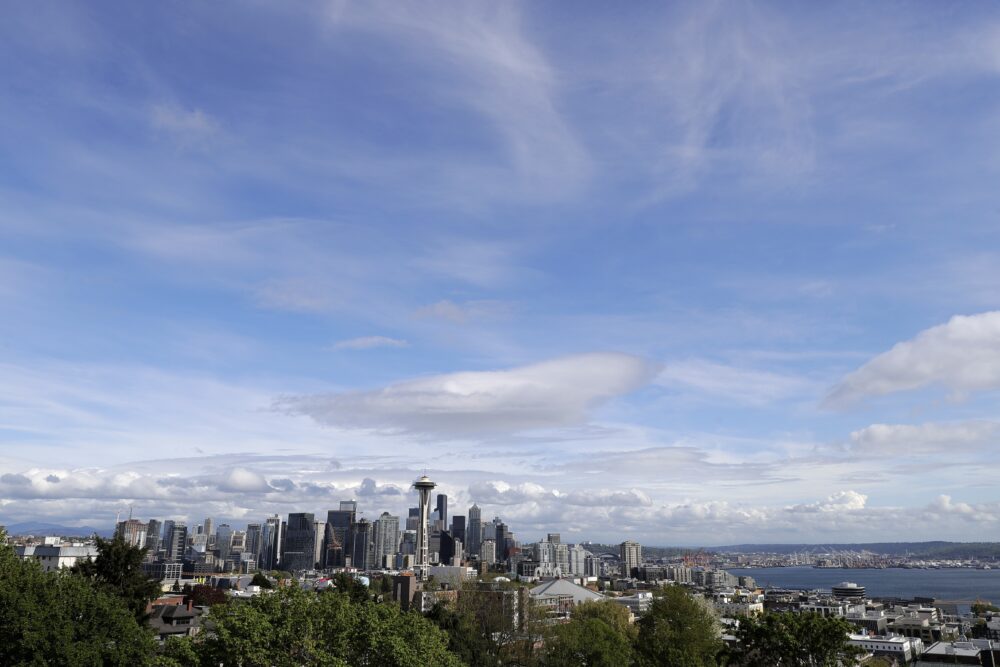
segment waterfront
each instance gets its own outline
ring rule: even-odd
[[[866,569],[816,568],[806,566],[800,567],[752,568],[736,568],[729,570],[736,576],[752,576],[758,585],[797,589],[826,589],[845,581],[850,581],[866,587],[867,594],[871,597],[931,597],[942,600],[973,600],[979,597],[1000,604],[1000,569],[987,570],[967,569],[906,569],[900,568]]]

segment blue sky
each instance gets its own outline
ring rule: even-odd
[[[425,469],[461,508],[473,501],[504,517],[525,540],[559,529],[570,539],[639,539],[649,544],[910,539],[984,539],[1000,534],[1000,500],[994,486],[1000,380],[1000,12],[990,5],[726,3],[656,5],[313,3],[61,4],[9,7],[0,30],[0,520],[103,524],[130,503],[138,515],[254,520],[269,512],[323,511],[356,496],[367,513],[401,511],[415,500],[407,485]]]

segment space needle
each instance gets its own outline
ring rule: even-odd
[[[419,580],[426,580],[429,567],[429,531],[430,499],[432,490],[437,486],[426,474],[413,483],[413,487],[419,492],[419,522],[417,530],[417,548],[416,561],[414,569]]]

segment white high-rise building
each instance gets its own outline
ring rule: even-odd
[[[497,560],[496,549],[496,541],[493,539],[483,539],[480,545],[480,552],[479,550],[480,561],[489,565],[495,564]]]
[[[386,557],[393,558],[399,549],[399,517],[391,515],[387,512],[383,512],[375,523],[375,557],[376,567],[385,567]]]
[[[631,577],[633,574],[633,570],[637,569],[642,563],[641,545],[633,541],[627,540],[620,544],[620,553],[621,573],[623,577]]]
[[[593,555],[581,545],[577,544],[568,550],[569,572],[575,575],[586,575],[586,558]]]

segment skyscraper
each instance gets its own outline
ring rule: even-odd
[[[622,576],[627,577],[634,576],[634,573],[642,563],[641,545],[633,541],[625,540],[620,546],[620,552],[621,572]]]
[[[426,580],[429,566],[429,528],[428,523],[430,512],[430,494],[437,485],[425,475],[412,484],[419,494],[419,520],[417,532],[417,549],[415,569],[416,576],[421,580]]]
[[[148,522],[147,529],[145,546],[147,549],[147,557],[151,557],[155,558],[157,553],[160,549],[161,543],[161,532],[162,525],[160,521],[153,519]]]
[[[164,524],[169,524],[170,532],[166,537],[165,554],[164,559],[170,562],[182,562],[186,551],[187,533],[186,525],[181,522],[169,521]]]
[[[373,525],[366,519],[362,518],[352,526],[351,535],[352,542],[351,555],[351,566],[361,570],[375,569],[375,545]]]
[[[292,572],[312,569],[315,565],[314,557],[315,549],[314,514],[310,513],[290,513],[288,517],[282,560],[282,568]]]
[[[174,525],[175,521],[171,519],[163,521],[162,527],[161,544],[165,547],[168,541]]]
[[[343,567],[350,552],[350,533],[352,525],[356,522],[357,501],[340,501],[339,510],[328,510],[326,529],[324,539],[325,543],[324,550],[324,567]]]
[[[383,567],[386,557],[394,556],[397,552],[399,548],[399,517],[393,516],[387,512],[383,512],[375,523],[375,549],[376,567]]]
[[[207,535],[206,546],[211,549],[215,544],[215,540],[216,536],[213,530],[213,520],[210,518],[206,518],[203,525],[203,534]]]
[[[499,517],[495,517],[493,522],[495,543],[496,547],[496,560],[501,562],[506,561],[508,557],[507,546],[509,535],[508,526],[500,520]]]
[[[116,529],[116,535],[121,537],[129,546],[137,546],[141,547],[145,545],[148,526],[148,524],[137,519],[127,519],[129,520],[118,522]]]
[[[253,559],[256,563],[260,554],[262,531],[262,527],[260,523],[248,523],[246,533],[244,553],[253,554]]]
[[[465,544],[466,538],[466,516],[456,515],[452,519],[451,533],[455,538],[460,540]]]
[[[468,522],[466,530],[467,542],[467,548],[469,555],[478,554],[482,538],[482,530],[481,511],[479,507],[475,504],[468,509]]]
[[[441,528],[445,531],[448,527],[448,500],[446,494],[437,494],[437,502],[435,510],[438,514],[438,517],[441,523]]]
[[[218,554],[218,559],[225,570],[225,561],[230,560],[233,536],[234,530],[227,524],[223,523],[218,526],[215,536],[215,543]]]
[[[283,523],[277,514],[267,518],[262,529],[260,553],[258,559],[259,567],[264,570],[273,570],[278,568],[281,560],[284,539],[283,530]]]

